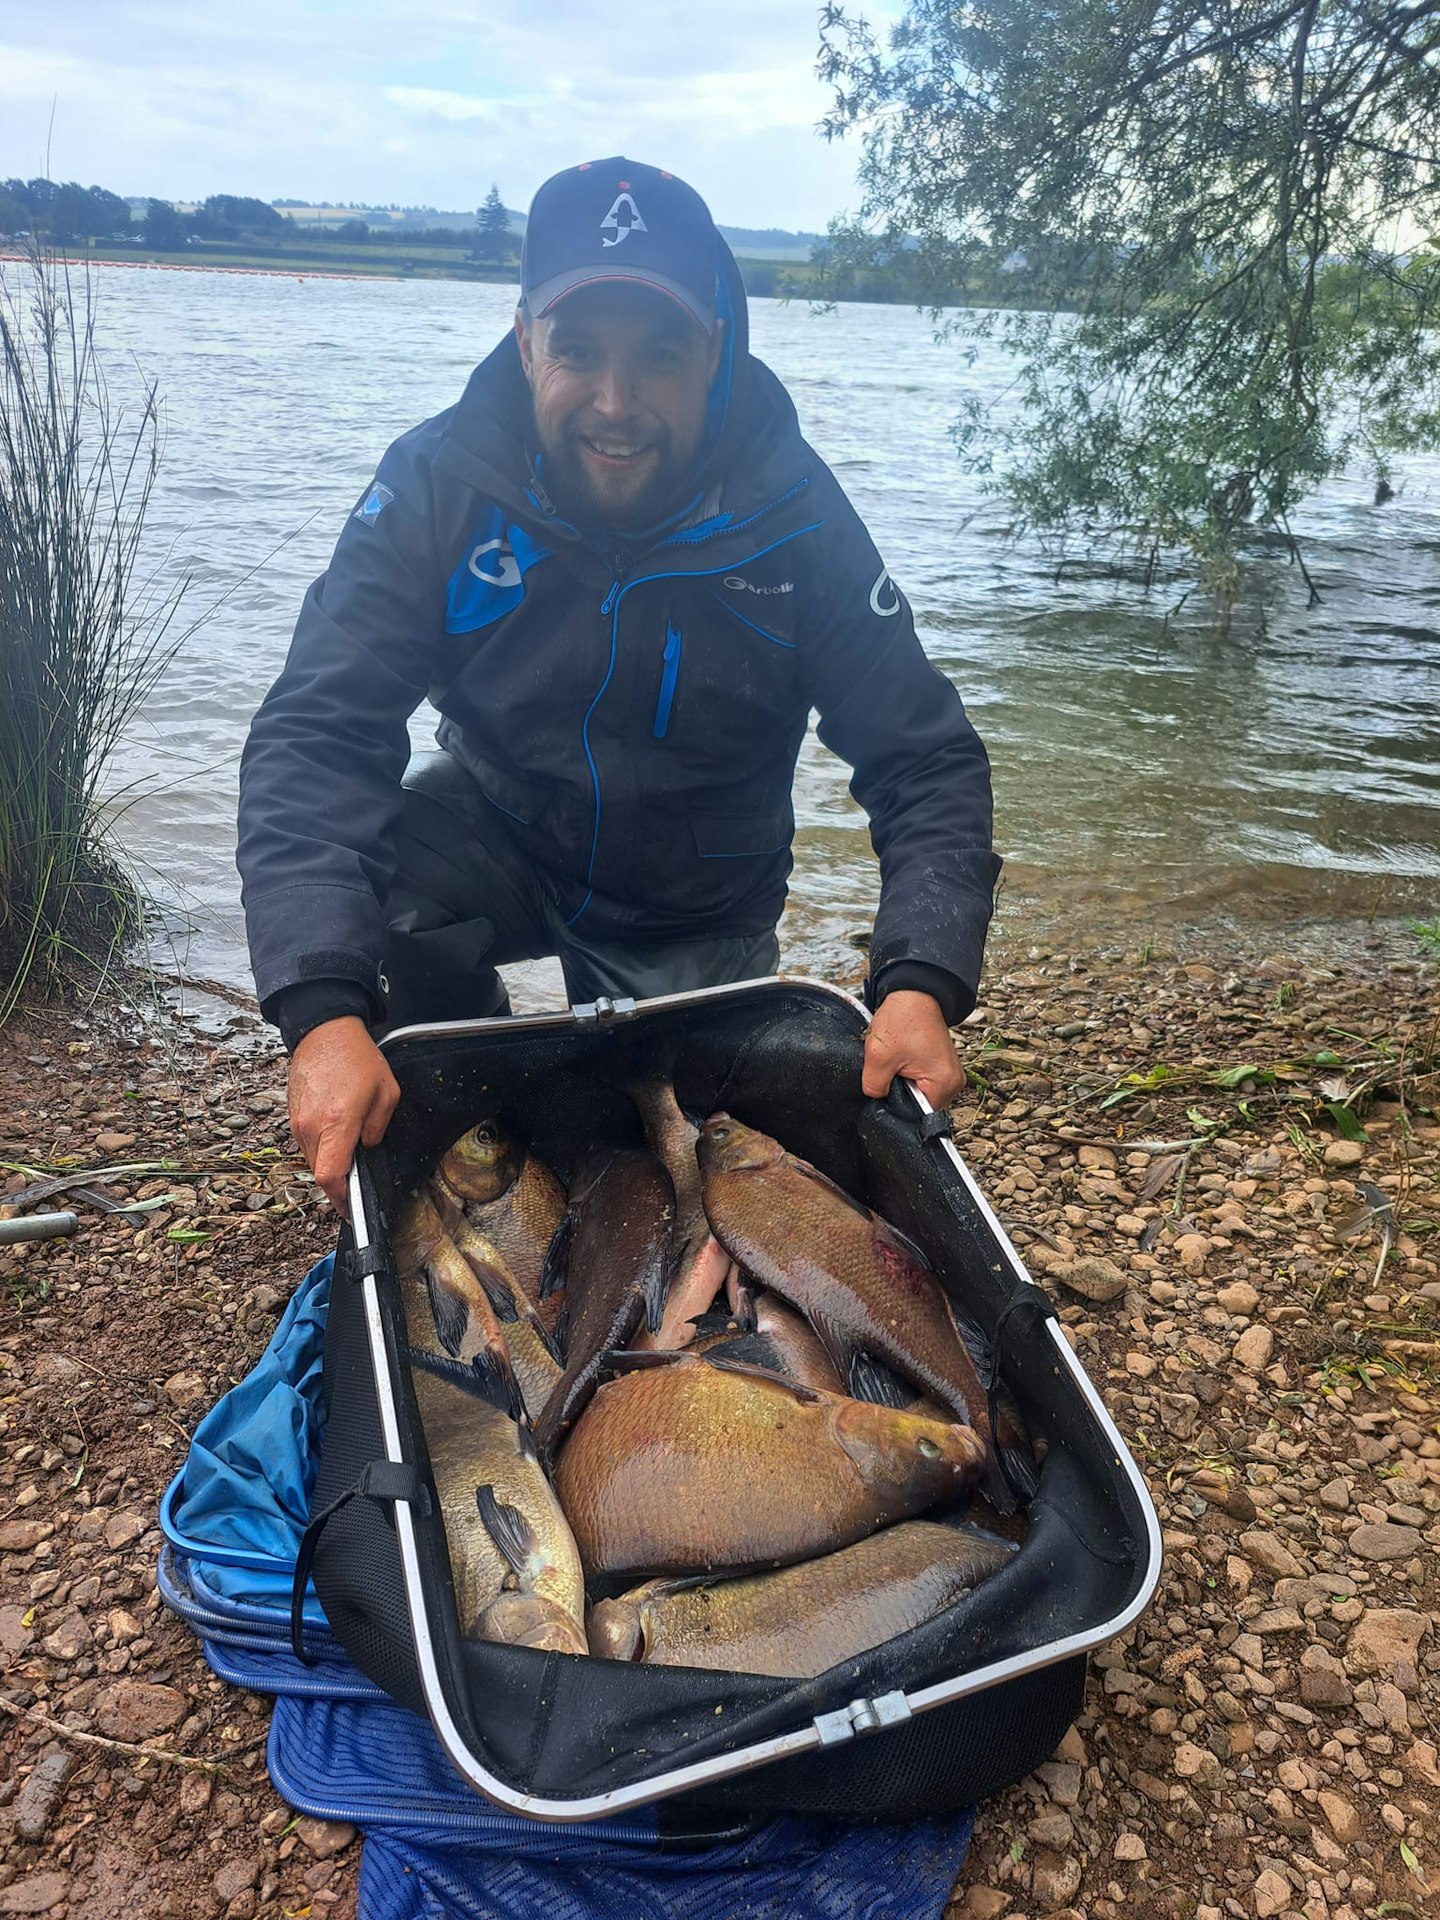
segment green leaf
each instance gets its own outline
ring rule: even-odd
[[[1422,1885],[1427,1884],[1425,1875],[1418,1858],[1414,1851],[1402,1838],[1399,1849],[1402,1860],[1406,1866],[1419,1881]]]
[[[1351,1108],[1339,1102],[1330,1101],[1324,1103],[1324,1110],[1329,1113],[1342,1137],[1349,1141],[1366,1142],[1370,1138]]]
[[[1314,1064],[1326,1067],[1338,1067],[1344,1064],[1340,1056],[1332,1050],[1322,1049],[1313,1055]]]
[[[195,1244],[208,1240],[211,1236],[207,1231],[180,1226],[172,1226],[167,1232],[166,1239],[171,1242],[184,1245]]]
[[[1211,1083],[1220,1088],[1232,1090],[1248,1079],[1264,1082],[1273,1081],[1274,1076],[1269,1070],[1252,1064],[1247,1064],[1217,1071],[1207,1076]]]

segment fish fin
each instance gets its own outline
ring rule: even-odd
[[[597,1357],[602,1371],[612,1375],[655,1369],[697,1358],[686,1349],[650,1350],[628,1349],[608,1349]]]
[[[793,1169],[814,1182],[863,1218],[869,1220],[874,1217],[869,1209],[811,1163],[793,1154],[786,1154],[786,1161]]]
[[[455,1225],[465,1217],[462,1198],[445,1177],[442,1168],[437,1168],[422,1189],[427,1196],[446,1229],[452,1232]]]
[[[771,1336],[757,1331],[753,1334],[737,1333],[736,1338],[706,1350],[711,1354],[720,1354],[731,1361],[748,1363],[770,1373],[790,1377]]]
[[[537,1315],[532,1312],[526,1316],[532,1323],[540,1339],[543,1348],[557,1365],[564,1368],[563,1352],[558,1339]]]
[[[1007,1517],[1015,1513],[1020,1502],[1017,1492],[1012,1486],[999,1452],[992,1448],[978,1483],[980,1491],[999,1515]]]
[[[576,1211],[572,1207],[564,1214],[546,1250],[542,1267],[539,1289],[540,1299],[547,1299],[565,1286],[569,1256],[577,1221]]]
[[[671,1283],[679,1269],[680,1259],[672,1247],[668,1250],[664,1260],[655,1261],[646,1275],[642,1288],[645,1325],[648,1332],[653,1335],[659,1331],[663,1320],[666,1302]]]
[[[569,1303],[567,1299],[562,1301],[560,1308],[556,1316],[553,1329],[553,1342],[558,1349],[563,1365],[565,1352],[569,1342]]]
[[[695,1329],[697,1338],[723,1332],[727,1330],[740,1331],[739,1324],[728,1310],[712,1308],[703,1313],[693,1316],[689,1322]]]
[[[866,1351],[860,1349],[851,1357],[848,1373],[848,1392],[854,1399],[901,1410],[907,1409],[916,1397],[914,1386],[900,1380],[893,1371]]]
[[[997,1441],[997,1452],[1003,1476],[1021,1505],[1028,1505],[1035,1497],[1039,1488],[1039,1468],[1034,1455],[1029,1446],[1022,1441],[1014,1444],[1004,1444]]]
[[[508,1391],[499,1380],[497,1368],[494,1380],[477,1365],[480,1355],[472,1362],[461,1361],[452,1357],[444,1357],[407,1346],[405,1357],[412,1370],[420,1370],[504,1411],[508,1411]]]
[[[479,1515],[494,1544],[513,1572],[520,1575],[535,1550],[535,1537],[528,1521],[516,1507],[498,1499],[492,1484],[477,1486],[476,1498]]]
[[[496,1316],[503,1324],[515,1323],[520,1317],[513,1280],[504,1270],[480,1256],[461,1249],[462,1253]]]
[[[813,1311],[808,1315],[812,1329],[821,1343],[842,1381],[848,1381],[853,1356],[856,1350],[853,1342],[833,1324],[822,1312]]]
[[[489,1345],[472,1357],[470,1367],[478,1384],[476,1391],[493,1406],[504,1412],[518,1424],[528,1424],[523,1395],[504,1346]]]
[[[439,1277],[434,1267],[427,1261],[422,1268],[431,1312],[438,1338],[451,1358],[458,1355],[469,1326],[470,1312],[468,1304],[453,1293]]]
[[[792,1378],[746,1360],[732,1359],[724,1349],[697,1356],[702,1363],[721,1371],[758,1379],[785,1387],[797,1401],[807,1404],[820,1402],[822,1395],[818,1391],[805,1386]]]

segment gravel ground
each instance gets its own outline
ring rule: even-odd
[[[958,1037],[970,1080],[954,1112],[958,1139],[1145,1470],[1166,1530],[1166,1575],[1147,1617],[1095,1660],[1087,1709],[1049,1765],[984,1807],[949,1920],[1107,1920],[1120,1914],[1351,1919],[1429,1911],[1440,1872],[1437,1713],[1440,1510],[1440,1149],[1436,969],[1374,939],[1329,965],[1211,935],[1174,952],[997,950],[982,1006]],[[0,1911],[87,1919],[353,1915],[359,1849],[350,1830],[294,1818],[264,1776],[265,1704],[219,1684],[155,1594],[156,1505],[199,1416],[259,1355],[294,1282],[333,1240],[333,1222],[294,1159],[284,1115],[283,1065],[243,1017],[220,1045],[181,1027],[92,1014],[14,1024],[0,1038],[0,1161],[92,1172],[110,1197],[162,1202],[134,1225],[79,1201],[76,1237],[0,1253]]]

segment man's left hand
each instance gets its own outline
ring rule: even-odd
[[[884,1097],[897,1073],[912,1081],[936,1109],[944,1110],[966,1082],[942,1011],[936,1000],[925,992],[899,989],[887,995],[874,1016],[866,1036],[862,1090],[867,1097]]]

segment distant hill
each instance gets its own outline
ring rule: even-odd
[[[362,220],[374,228],[421,231],[470,227],[475,223],[475,209],[441,211],[430,207],[418,208],[347,206],[318,206],[290,200],[277,200],[270,204],[294,219],[298,225],[331,228],[352,220]],[[809,260],[813,247],[824,237],[817,234],[776,229],[761,230],[720,225],[719,230],[734,251],[748,258],[787,261]],[[507,208],[512,232],[523,236],[526,224],[526,214]]]

